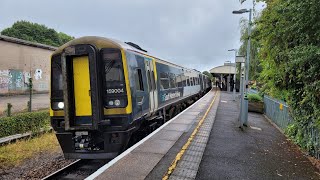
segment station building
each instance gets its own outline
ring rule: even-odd
[[[212,83],[214,83],[213,86],[218,86],[221,90],[226,91],[233,91],[233,84],[236,83],[236,91],[240,90],[239,89],[239,82],[237,82],[235,78],[236,72],[236,68],[235,63],[231,63],[230,61],[226,61],[223,65],[212,68],[209,72],[215,77],[215,82]]]
[[[50,75],[50,60],[51,54],[57,49],[54,47],[38,43],[31,42],[19,39],[6,36],[0,35],[0,95],[22,94],[28,92],[28,88],[29,78],[32,78],[33,84],[33,93],[46,93],[49,91]]]

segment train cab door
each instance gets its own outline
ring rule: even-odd
[[[155,68],[153,63],[154,59],[150,58],[145,58],[145,60],[146,74],[148,83],[149,97],[150,101],[149,102],[150,112],[154,112],[157,109],[158,105],[157,87],[156,86]]]

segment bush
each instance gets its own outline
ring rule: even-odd
[[[30,131],[34,133],[38,132],[42,129],[48,129],[50,126],[50,119],[48,111],[41,111],[37,112],[33,112],[21,113],[11,117],[6,117],[0,118],[0,137],[10,136],[11,135],[25,133]]]
[[[257,94],[248,94],[248,98],[249,102],[263,102],[262,97]]]

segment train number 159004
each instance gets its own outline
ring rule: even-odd
[[[112,94],[123,93],[124,91],[123,87],[122,89],[108,89],[106,90],[108,94]]]

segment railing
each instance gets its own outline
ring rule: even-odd
[[[289,109],[288,105],[283,102],[279,101],[268,96],[264,95],[264,111],[267,117],[273,121],[277,126],[283,130],[285,130],[289,124],[293,123],[292,119],[289,114]]]
[[[264,112],[267,117],[272,121],[280,128],[284,131],[293,121],[289,113],[289,109],[288,105],[284,102],[276,99],[274,99],[268,96],[264,95]],[[310,150],[309,151],[310,154],[318,159],[320,159],[320,134],[319,130],[314,127],[311,123],[305,128],[304,137],[307,138],[306,142],[312,142],[310,143],[314,145],[314,148]],[[257,93],[257,91],[254,91],[250,90],[250,93]]]

